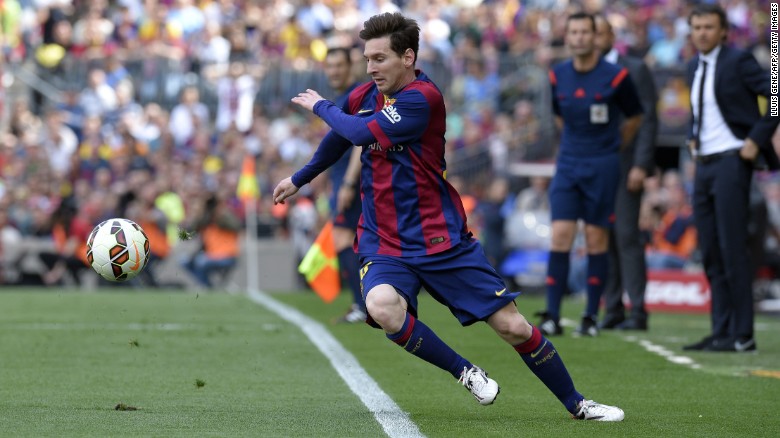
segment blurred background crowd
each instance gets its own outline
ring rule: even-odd
[[[288,101],[299,91],[311,87],[333,98],[321,69],[328,47],[352,47],[356,79],[366,80],[358,32],[369,15],[399,10],[419,21],[422,31],[418,65],[443,89],[448,109],[448,174],[462,194],[474,227],[493,261],[509,279],[534,283],[533,253],[545,251],[549,240],[546,189],[557,143],[552,121],[547,73],[549,66],[568,56],[563,47],[565,17],[576,9],[605,14],[613,24],[620,52],[644,58],[654,73],[659,91],[658,173],[647,181],[642,221],[651,268],[689,269],[697,265],[690,202],[692,165],[681,152],[689,110],[689,96],[683,76],[683,63],[694,53],[688,39],[687,15],[694,1],[676,0],[79,0],[0,0],[0,94],[0,225],[3,256],[2,283],[41,282],[52,285],[76,278],[67,273],[84,269],[79,248],[94,225],[107,218],[120,216],[136,220],[148,232],[156,258],[169,258],[180,241],[180,229],[202,238],[210,225],[225,231],[213,245],[204,239],[205,254],[235,255],[246,224],[244,207],[235,194],[242,164],[247,157],[255,162],[260,192],[257,233],[262,237],[290,239],[302,256],[327,216],[327,179],[319,177],[290,204],[274,206],[270,195],[275,183],[307,162],[327,128],[317,118],[292,108]],[[761,173],[756,179],[754,235],[765,277],[774,277],[780,245],[780,179]],[[769,1],[724,0],[731,27],[728,43],[751,50],[762,65],[769,68]],[[16,266],[18,242],[32,239],[54,241],[45,270],[32,277]],[[145,282],[156,283],[153,268]]]

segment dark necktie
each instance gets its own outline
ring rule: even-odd
[[[705,88],[704,88],[707,72],[707,61],[701,61],[702,65],[702,72],[699,85],[698,104],[698,116],[696,134],[696,146],[699,150],[701,146],[700,141],[700,136],[703,124],[703,114],[704,110],[703,105]]]

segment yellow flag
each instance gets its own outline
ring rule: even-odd
[[[314,291],[319,296],[327,303],[332,302],[338,295],[341,289],[338,260],[333,240],[333,224],[329,221],[325,225],[299,265],[298,270],[304,277]]]
[[[252,199],[257,200],[259,197],[258,183],[256,173],[256,164],[254,156],[247,154],[244,158],[241,172],[237,186],[237,196],[244,203]]]

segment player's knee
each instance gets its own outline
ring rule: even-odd
[[[523,315],[513,308],[511,312],[507,309],[498,312],[489,319],[488,323],[501,338],[512,345],[518,344],[530,339],[532,332],[532,328]]]
[[[385,330],[390,332],[399,330],[403,325],[406,310],[404,305],[404,301],[391,285],[380,285],[371,289],[367,294],[365,299],[367,311],[373,320]]]

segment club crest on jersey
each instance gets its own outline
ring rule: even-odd
[[[394,124],[401,121],[401,117],[397,110],[394,106],[390,105],[383,108],[381,112],[390,122]]]

